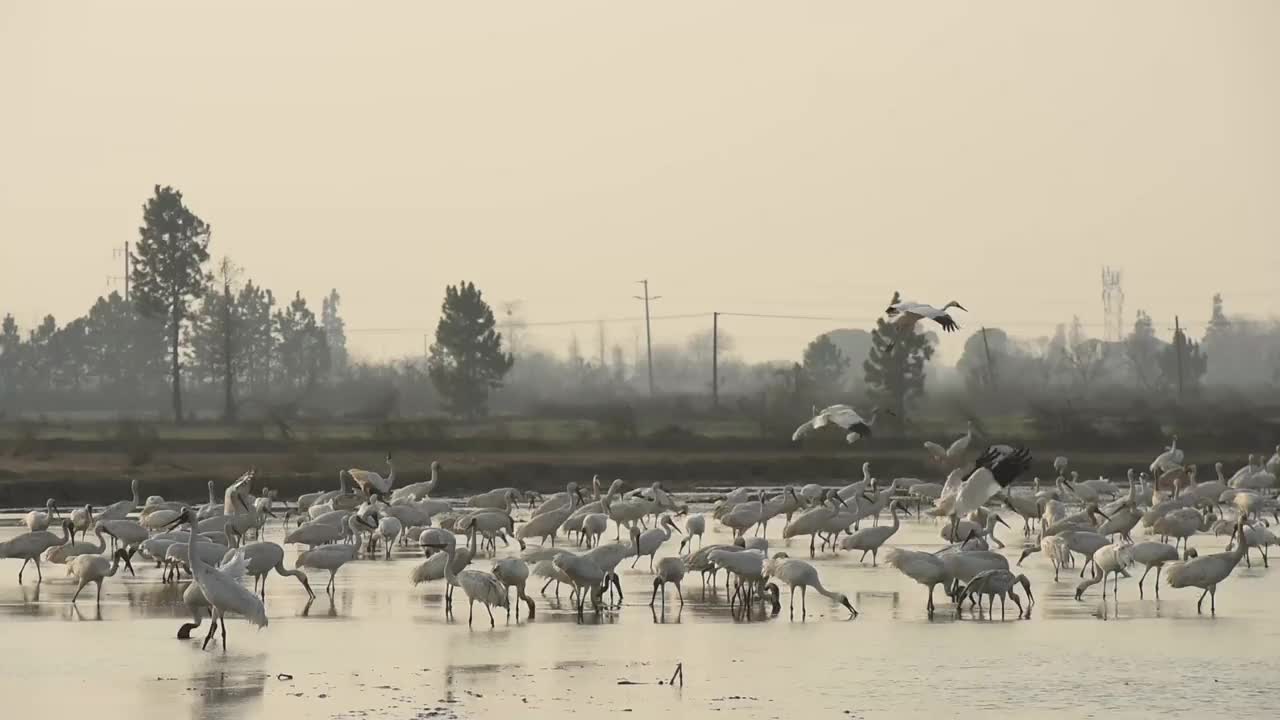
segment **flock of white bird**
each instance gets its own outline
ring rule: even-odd
[[[632,569],[646,557],[654,579],[650,605],[666,605],[668,584],[683,607],[685,576],[695,572],[715,591],[722,571],[730,612],[748,618],[758,604],[779,613],[781,585],[789,589],[792,618],[798,589],[803,619],[810,589],[858,615],[848,596],[825,586],[814,563],[770,550],[767,534],[771,520],[782,522],[781,540],[808,539],[810,560],[821,550],[860,552],[857,562],[884,562],[929,590],[925,611],[932,617],[938,585],[959,609],[966,600],[993,613],[995,598],[1016,604],[1020,617],[1029,618],[1034,601],[1029,578],[1012,570],[996,535],[1003,508],[1022,518],[1024,547],[1018,565],[1037,551],[1052,563],[1056,581],[1063,568],[1081,567],[1077,599],[1099,582],[1104,596],[1140,564],[1139,594],[1151,569],[1172,588],[1200,588],[1215,613],[1217,588],[1255,548],[1265,566],[1276,539],[1265,516],[1280,520],[1276,497],[1280,449],[1267,461],[1256,455],[1229,478],[1218,462],[1215,479],[1202,481],[1174,441],[1140,474],[1130,470],[1124,487],[1103,478],[1082,481],[1063,456],[1054,460],[1055,482],[1042,488],[1039,478],[1015,490],[1014,481],[1028,472],[1033,460],[1025,448],[996,444],[977,451],[972,423],[965,435],[946,446],[925,442],[927,456],[945,482],[900,478],[880,483],[864,462],[862,480],[839,487],[789,486],[773,491],[745,486],[731,491],[707,513],[694,513],[657,483],[629,491],[622,479],[605,486],[595,477],[587,494],[575,482],[548,498],[507,486],[453,502],[431,497],[439,481],[440,465],[432,462],[430,480],[395,488],[395,465],[388,455],[386,476],[360,469],[339,471],[339,488],[306,494],[286,504],[284,545],[301,546],[294,568],[285,568],[285,549],[260,537],[278,502],[273,492],[252,493],[252,470],[217,495],[210,481],[208,503],[195,505],[141,496],[135,479],[131,497],[98,509],[85,505],[61,519],[54,500],[22,517],[28,531],[0,544],[0,558],[22,559],[19,583],[31,562],[42,581],[42,563],[62,564],[78,586],[71,602],[92,582],[100,600],[103,583],[140,555],[162,569],[162,582],[191,578],[182,597],[193,618],[177,632],[185,639],[210,616],[205,647],[220,627],[225,649],[228,612],[265,627],[266,582],[271,573],[292,577],[314,598],[307,572],[328,572],[326,592],[333,593],[341,568],[362,558],[391,557],[392,547],[416,544],[426,557],[409,571],[411,583],[445,582],[444,609],[451,614],[455,588],[461,588],[469,605],[468,624],[480,603],[494,626],[494,607],[511,614],[511,589],[533,618],[537,610],[527,584],[538,581],[543,595],[567,585],[578,616],[622,605],[618,566],[630,557]],[[910,511],[941,521],[942,548],[933,552],[890,545]],[[800,428],[797,437],[832,423],[864,438],[872,425],[847,406],[831,406]],[[1177,547],[1201,532],[1230,536],[1224,552],[1202,555]],[[702,545],[709,521],[729,531],[732,543]],[[497,542],[519,544],[520,555],[497,558]],[[660,549],[679,534],[679,553],[658,559]],[[488,571],[471,567],[486,554],[495,560]],[[1140,525],[1148,537],[1137,543],[1132,536]],[[682,530],[673,518],[686,515]]]

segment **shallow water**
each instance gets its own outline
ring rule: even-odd
[[[1031,620],[1018,620],[1012,603],[1005,621],[976,618],[941,607],[932,622],[924,614],[926,591],[891,568],[858,564],[856,555],[821,553],[815,562],[827,586],[847,593],[861,614],[856,620],[827,599],[810,592],[808,618],[789,621],[785,591],[781,615],[734,622],[721,589],[704,597],[697,576],[686,578],[684,610],[670,590],[665,615],[650,610],[651,579],[645,558],[633,571],[623,564],[624,606],[578,623],[564,591],[564,605],[529,588],[539,605],[536,620],[498,618],[493,630],[481,605],[470,628],[464,594],[459,591],[453,621],[444,618],[441,582],[413,588],[406,578],[422,555],[405,548],[388,560],[361,560],[342,569],[332,601],[322,593],[312,604],[294,579],[272,576],[266,593],[270,626],[259,632],[237,618],[228,625],[229,650],[174,639],[176,630],[189,616],[180,601],[182,587],[161,584],[159,571],[138,560],[139,578],[109,578],[99,608],[87,588],[76,609],[69,603],[74,587],[59,568],[46,566],[46,581],[37,589],[31,567],[24,586],[17,585],[18,560],[0,562],[0,685],[9,718],[90,713],[97,719],[324,717],[491,717],[506,712],[535,717],[629,712],[634,717],[733,715],[752,718],[813,717],[900,718],[971,717],[1009,709],[1033,717],[1205,717],[1227,704],[1233,717],[1275,716],[1271,686],[1280,675],[1275,657],[1280,570],[1241,567],[1219,588],[1217,617],[1195,612],[1199,591],[1163,589],[1159,600],[1138,598],[1136,579],[1120,580],[1120,602],[1103,602],[1097,585],[1078,603],[1072,597],[1078,578],[1067,570],[1056,584],[1048,560],[1033,554],[1023,565],[1038,599]],[[934,522],[908,520],[889,544],[931,550],[942,546]],[[777,541],[783,523],[773,522],[771,550],[807,556],[807,541]],[[1201,535],[1191,541],[1202,553],[1220,551],[1227,539]],[[1021,546],[1020,533],[1000,528],[1012,564]],[[663,686],[679,661],[684,665],[684,687]],[[280,541],[283,529],[273,521],[266,539]],[[705,541],[728,541],[718,528]],[[0,539],[10,539],[18,529],[4,526]],[[326,578],[314,573],[313,586],[322,590]],[[675,539],[658,556],[676,552]]]

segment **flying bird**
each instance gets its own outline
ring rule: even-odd
[[[834,423],[849,432],[846,436],[847,443],[852,444],[862,437],[870,437],[874,426],[881,412],[887,415],[895,415],[892,411],[873,408],[869,418],[865,420],[853,407],[839,403],[818,411],[814,407],[814,417],[797,428],[792,437],[794,442],[815,430]]]
[[[940,309],[926,304],[904,301],[891,303],[885,313],[892,319],[890,323],[898,335],[911,331],[919,320],[926,319],[934,321],[946,332],[954,332],[960,327],[947,312],[952,307],[968,312],[966,308],[956,301],[950,301]],[[897,342],[891,340],[884,351],[889,353]]]

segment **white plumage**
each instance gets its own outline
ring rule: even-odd
[[[855,409],[848,405],[838,404],[824,408],[820,411],[815,410],[814,417],[799,426],[793,434],[792,440],[796,441],[816,430],[831,424],[837,425],[847,431],[846,440],[850,445],[862,437],[871,437],[872,429],[881,411],[878,407],[873,409],[868,419],[864,419]],[[884,414],[893,415],[887,409]]]
[[[388,467],[388,474],[385,478],[376,472],[357,469],[348,469],[348,473],[353,480],[369,498],[382,497],[390,498],[390,493],[395,480],[395,468],[389,452],[386,457],[386,463]]]
[[[259,597],[242,586],[237,578],[232,578],[204,561],[196,549],[201,543],[193,542],[188,544],[187,562],[195,581],[210,604],[214,621],[221,625],[223,649],[226,650],[226,632],[225,613],[230,612],[242,615],[252,624],[258,627],[265,627],[268,623],[263,604]],[[184,511],[178,522],[190,525],[194,519],[191,511]],[[202,649],[213,637],[212,629],[206,637]]]
[[[856,617],[858,613],[845,594],[827,589],[823,586],[816,568],[807,562],[797,559],[787,559],[774,565],[771,572],[771,577],[787,584],[791,589],[791,614],[794,615],[794,595],[797,588],[801,589],[802,605],[802,617],[807,614],[806,601],[807,589],[811,587],[821,594],[840,604],[850,611],[852,617]]]

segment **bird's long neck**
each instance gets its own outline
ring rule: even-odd
[[[872,412],[870,417],[867,422],[868,427],[873,426],[876,422],[880,413],[879,409],[874,409]]]
[[[812,586],[815,591],[833,600],[838,600],[840,593],[826,589],[819,578],[815,577]]]
[[[386,479],[387,485],[389,487],[393,486],[395,477],[395,470],[393,462],[389,457],[387,463],[389,469],[389,473]]]
[[[217,503],[214,489],[214,485],[211,481],[208,485],[208,499],[210,505],[216,505]]]
[[[892,527],[896,532],[900,527],[899,509],[896,507],[894,507],[892,513]]]
[[[131,484],[132,500],[134,506],[136,507],[142,504],[142,502],[139,491],[139,487],[137,481],[133,481]]]
[[[429,494],[434,491],[438,482],[438,467],[433,464],[431,468],[430,479],[426,487],[424,494]]]
[[[196,532],[196,528],[194,523],[188,523],[190,535],[188,542],[187,552],[188,556],[188,566],[191,570],[193,576],[197,575],[197,568],[204,570],[206,566],[196,551],[196,546],[199,537]]]
[[[105,577],[113,577],[117,573],[121,560],[120,554],[116,554],[113,558],[111,566],[109,570],[105,573]]]
[[[455,545],[451,545],[446,548],[446,554],[445,577],[446,581],[452,584],[456,583],[456,574],[453,569],[457,550]]]
[[[283,560],[283,556],[281,556],[274,568],[277,573],[282,576],[291,576],[303,580],[307,579],[306,573],[297,568],[290,570],[285,568]]]
[[[97,537],[98,545],[94,550],[94,554],[102,554],[106,549],[106,542],[103,536],[103,527],[100,525],[96,525],[94,529],[95,536]]]

